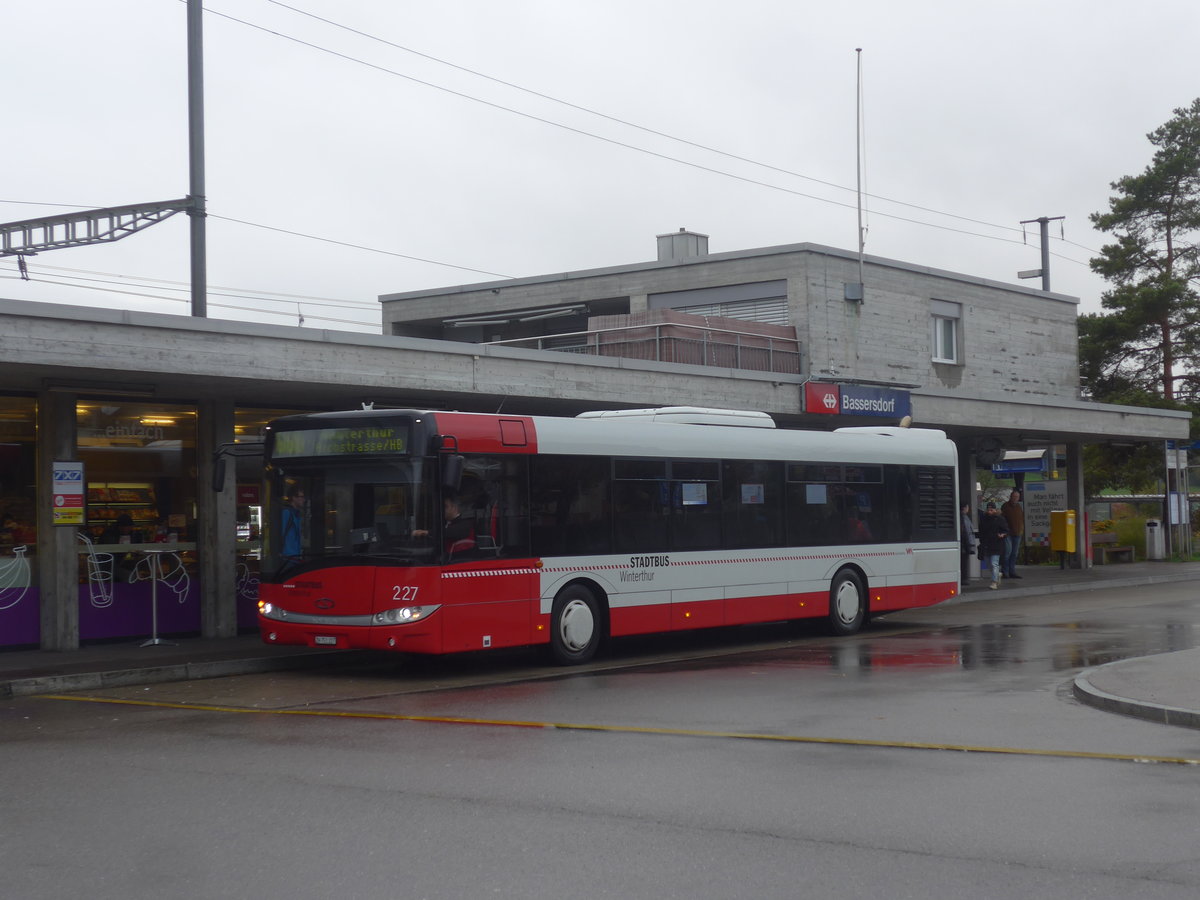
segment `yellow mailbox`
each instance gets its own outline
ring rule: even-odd
[[[1068,553],[1076,553],[1076,510],[1057,510],[1050,512],[1050,542],[1051,550]]]

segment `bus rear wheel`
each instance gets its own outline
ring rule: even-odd
[[[554,661],[561,665],[575,665],[587,662],[596,654],[604,634],[604,621],[599,601],[590,589],[579,584],[567,587],[556,596],[552,607],[551,620],[550,650]]]
[[[866,618],[867,607],[866,590],[861,578],[853,569],[841,569],[831,583],[828,620],[831,631],[838,635],[848,635],[856,633],[863,625]]]

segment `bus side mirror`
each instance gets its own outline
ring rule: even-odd
[[[443,456],[442,481],[442,488],[457,492],[460,486],[466,460],[460,455],[454,454]]]
[[[264,452],[264,445],[260,442],[235,442],[221,443],[213,456],[213,464],[212,491],[219,493],[224,490],[226,471],[226,461],[228,457],[262,457]]]

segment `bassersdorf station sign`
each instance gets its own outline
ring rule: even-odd
[[[805,412],[821,414],[900,418],[911,414],[911,397],[909,391],[869,386],[806,382],[805,387]]]

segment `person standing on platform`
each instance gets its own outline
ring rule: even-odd
[[[961,561],[960,583],[963,588],[970,582],[970,573],[971,559],[976,555],[978,543],[971,517],[971,509],[970,504],[963,504],[961,508],[960,525],[961,536],[960,541]]]
[[[1022,577],[1016,573],[1016,565],[1022,542],[1024,530],[1024,512],[1021,503],[1021,493],[1017,490],[1013,490],[1010,495],[1009,500],[1002,505],[1000,512],[1006,523],[1008,535],[1002,563],[1002,571],[1005,577],[1017,579]]]
[[[1002,576],[1001,563],[1005,550],[1007,533],[1005,521],[993,501],[986,505],[986,512],[979,524],[979,537],[981,556],[989,561],[991,572],[991,583],[988,587],[993,590],[998,588]]]

